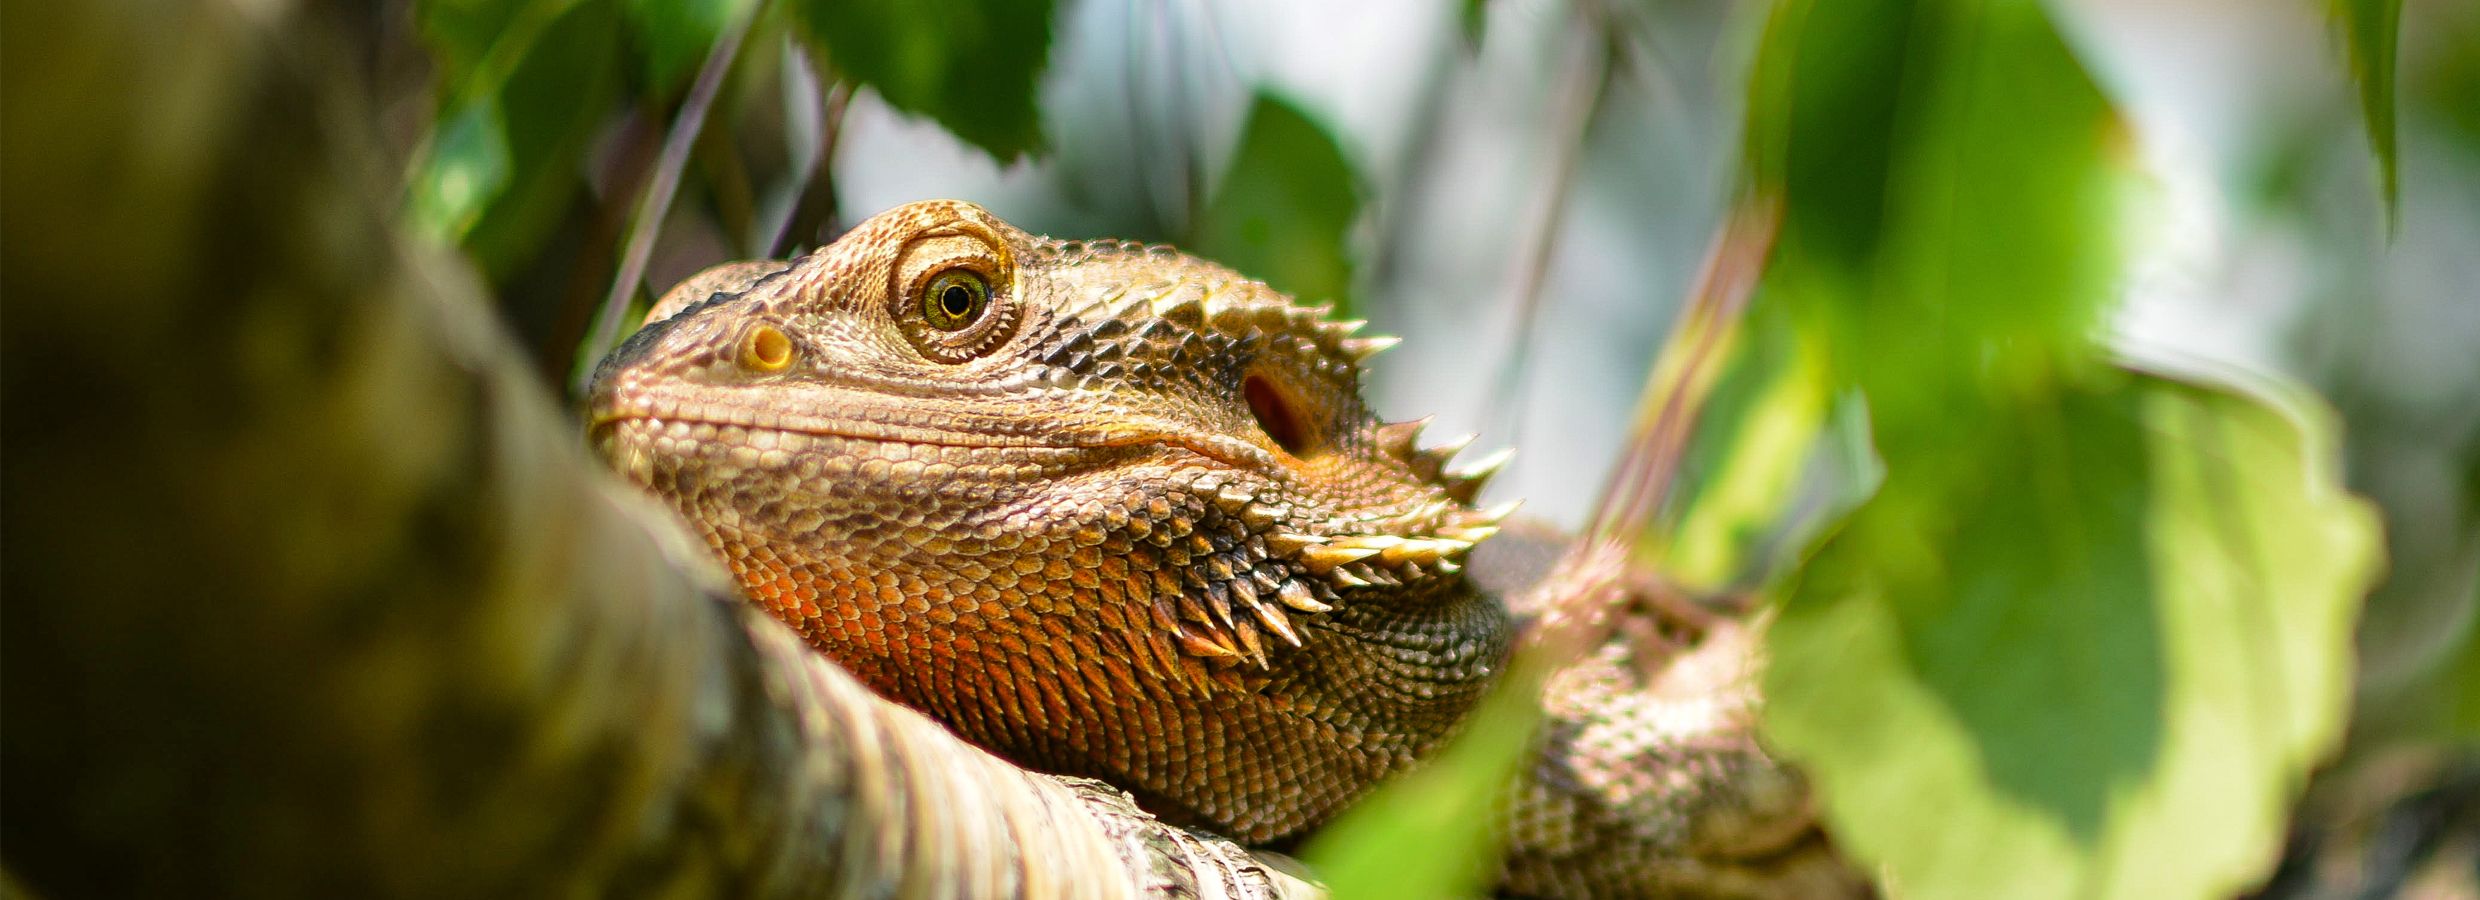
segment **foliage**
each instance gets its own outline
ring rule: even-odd
[[[2373,571],[2376,532],[2368,510],[2338,491],[2326,423],[2245,395],[2140,375],[2105,388],[2063,392],[2048,413],[2014,417],[1982,446],[2006,452],[1969,484],[1922,485],[1897,457],[1880,495],[1840,527],[1799,573],[1776,627],[1771,692],[1774,735],[1824,782],[1828,809],[1857,854],[1882,861],[1904,893],[1917,896],[2222,896],[2263,874],[2279,848],[2288,801],[2338,735],[2348,687],[2349,623]],[[1899,808],[1936,809],[1936,815],[1886,815]]]
[[[1347,316],[1352,274],[1348,234],[1360,208],[1358,177],[1332,136],[1293,104],[1262,93],[1254,101],[1233,163],[1203,214],[1198,217],[1183,245],[1309,302],[1338,302]]]
[[[829,63],[857,83],[872,86],[893,106],[934,119],[953,133],[1003,160],[1037,149],[1042,141],[1035,92],[1050,44],[1052,8],[1049,2],[989,2],[985,0],[800,0],[794,4],[806,34],[822,48]]]
[[[2262,874],[2279,846],[2289,798],[2338,736],[2348,679],[2349,623],[2374,569],[2375,528],[2366,508],[2341,496],[2330,421],[2298,395],[2274,400],[2117,370],[2093,335],[2115,292],[2111,215],[2120,126],[2034,6],[1783,3],[1774,8],[1752,82],[1748,171],[1754,193],[1783,198],[1787,220],[1743,349],[1716,395],[1691,466],[1698,474],[1676,523],[1647,550],[1686,582],[1718,589],[1748,579],[1768,521],[1792,514],[1813,439],[1847,429],[1820,409],[1820,396],[1848,396],[1882,470],[1844,465],[1841,491],[1875,481],[1874,496],[1783,578],[1769,689],[1773,737],[1816,773],[1837,833],[1900,893],[1925,896],[2224,895]]]
[[[2377,164],[2382,195],[2390,209],[2398,202],[2399,190],[2397,131],[2395,109],[2396,52],[2400,33],[2401,0],[2335,0],[2336,15],[2341,19],[2371,148]]]
[[[525,3],[437,3],[420,6],[419,26],[434,55],[445,90],[434,136],[417,162],[408,193],[408,216],[416,230],[466,248],[487,271],[504,272],[538,247],[558,222],[577,186],[578,159],[619,93],[621,18],[611,3],[535,0]]]
[[[1819,777],[1827,812],[1854,855],[1879,863],[1901,893],[1919,896],[2216,896],[2261,877],[2279,849],[2288,802],[2338,736],[2347,694],[2350,622],[2374,574],[2376,533],[2370,511],[2341,495],[2330,422],[2295,398],[2281,408],[2245,394],[2116,370],[2096,337],[2115,288],[2111,219],[2121,125],[2035,3],[1786,3],[1776,6],[1752,83],[1750,157],[1754,189],[1785,198],[1783,237],[1758,302],[1783,305],[1824,346],[1828,383],[1863,398],[1883,483],[1786,581],[1768,685],[1773,736]]]
[[[1536,745],[1532,735],[1542,715],[1536,698],[1552,661],[1536,654],[1520,658],[1474,714],[1491,727],[1473,729],[1438,753],[1433,762],[1386,785],[1319,832],[1303,850],[1304,857],[1336,900],[1478,896],[1487,893],[1498,864],[1498,839],[1493,818],[1502,786],[1519,773]],[[1425,860],[1422,866],[1404,866],[1403,860]]]

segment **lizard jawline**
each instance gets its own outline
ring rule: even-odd
[[[1246,441],[1167,423],[1122,418],[1087,429],[1059,428],[1048,433],[1006,434],[996,427],[982,430],[874,421],[867,413],[880,411],[877,404],[857,403],[849,407],[862,414],[831,416],[784,412],[759,405],[701,402],[670,396],[626,397],[625,393],[595,402],[588,431],[594,446],[607,447],[617,426],[628,421],[684,423],[877,444],[928,446],[1026,452],[1052,456],[1086,453],[1119,456],[1111,452],[1147,446],[1186,451],[1233,469],[1251,471],[1280,480],[1290,480],[1285,466],[1263,448]],[[903,415],[902,409],[881,416]]]

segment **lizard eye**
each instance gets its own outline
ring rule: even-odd
[[[1020,313],[1012,282],[1012,269],[1005,247],[992,238],[970,234],[939,234],[916,240],[899,255],[888,298],[897,329],[919,354],[937,363],[956,364],[983,357],[1007,343]]]
[[[771,326],[761,325],[750,330],[743,339],[738,361],[745,367],[762,372],[780,372],[790,364],[793,349],[790,339],[780,330]]]
[[[921,304],[923,318],[934,328],[944,331],[957,331],[970,327],[988,311],[990,290],[987,280],[969,269],[951,269],[936,276],[922,293]]]

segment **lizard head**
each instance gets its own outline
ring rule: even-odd
[[[1221,266],[1161,248],[1118,242],[1065,242],[1026,234],[972,204],[936,200],[891,209],[798,261],[731,264],[699,275],[665,295],[641,330],[600,365],[590,397],[593,442],[616,467],[676,507],[708,538],[752,597],[877,689],[941,718],[969,738],[1033,766],[1119,782],[1167,815],[1261,839],[1297,830],[1425,748],[1467,709],[1505,655],[1506,613],[1465,583],[1458,564],[1504,513],[1475,510],[1471,499],[1497,461],[1451,471],[1453,449],[1418,448],[1419,423],[1383,423],[1358,396],[1362,361],[1390,344]],[[1326,757],[1336,788],[1298,789],[1301,756]]]

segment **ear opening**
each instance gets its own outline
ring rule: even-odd
[[[1297,457],[1309,455],[1317,451],[1313,435],[1302,418],[1297,406],[1281,388],[1265,375],[1249,374],[1243,381],[1243,394],[1252,415],[1265,434],[1281,449]]]

